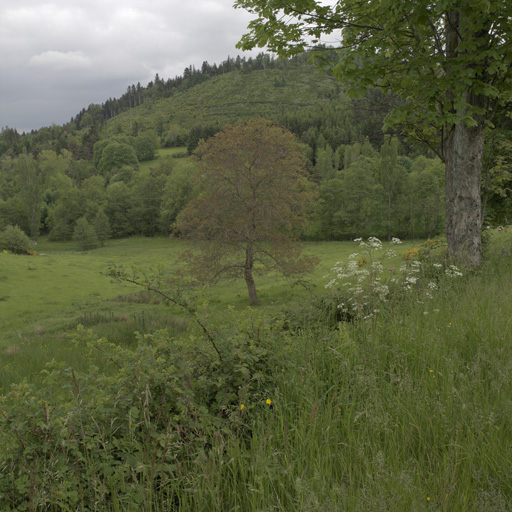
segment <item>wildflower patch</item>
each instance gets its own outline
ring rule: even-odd
[[[376,316],[380,311],[381,306],[388,301],[392,289],[397,293],[409,293],[416,289],[424,299],[432,299],[434,291],[438,289],[438,281],[443,274],[451,278],[461,277],[463,273],[454,265],[446,266],[439,262],[429,263],[424,263],[414,258],[420,254],[420,249],[413,248],[403,253],[404,262],[400,267],[400,274],[395,275],[395,267],[390,265],[386,260],[391,260],[397,257],[396,251],[392,249],[384,249],[382,242],[377,237],[371,237],[366,240],[361,238],[354,240],[359,246],[359,252],[352,253],[349,257],[348,262],[337,262],[326,277],[330,279],[324,288],[336,290],[340,298],[337,308],[342,314],[342,319],[368,319]],[[402,243],[400,239],[392,238],[392,245],[398,245]]]

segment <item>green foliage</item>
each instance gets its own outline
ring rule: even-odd
[[[107,187],[106,192],[107,203],[105,207],[105,212],[109,218],[112,236],[115,238],[126,236],[134,233],[134,229],[132,221],[134,198],[132,192],[124,182],[114,182]]]
[[[81,250],[88,250],[93,249],[99,246],[99,240],[93,225],[91,225],[85,216],[78,219],[75,226],[73,234],[73,240],[77,242]]]
[[[25,233],[17,226],[8,225],[0,234],[0,249],[10,251],[15,254],[27,254],[33,247],[33,243]]]
[[[138,169],[139,163],[134,148],[130,145],[113,141],[103,148],[97,167],[98,172],[104,176],[112,177],[125,166],[127,166],[132,169]]]
[[[320,181],[319,190],[321,200],[315,212],[315,228],[308,232],[309,237],[325,240],[352,239],[359,236],[369,237],[373,232],[376,236],[390,240],[392,233],[404,238],[428,238],[442,233],[444,218],[444,166],[439,160],[420,156],[413,161],[397,158],[391,163],[385,154],[386,146],[380,156],[365,157],[360,154],[360,144],[344,147],[345,159],[345,167],[335,173],[334,178]],[[405,163],[409,168],[405,167],[401,162]]]
[[[154,236],[159,232],[160,224],[160,212],[161,206],[164,196],[164,187],[166,182],[167,176],[163,173],[156,171],[150,170],[145,172],[140,172],[132,189],[134,196],[133,214],[134,226],[137,232],[146,236]]]
[[[155,158],[156,148],[155,139],[149,135],[142,135],[135,138],[134,145],[135,150],[138,161],[140,162],[152,160]]]
[[[4,201],[0,199],[0,229],[4,229],[9,225],[17,225],[26,232],[29,232],[29,228],[24,209],[23,203],[18,194],[17,196],[11,197]]]
[[[104,211],[101,208],[97,213],[94,219],[93,226],[98,240],[103,247],[105,241],[111,237],[111,232],[110,223],[108,218]]]
[[[26,233],[49,233],[53,240],[71,240],[77,219],[85,215],[91,224],[100,208],[107,213],[114,238],[138,234],[169,234],[171,225],[196,193],[191,186],[195,163],[186,157],[183,148],[190,142],[190,148],[228,124],[264,115],[295,134],[305,144],[309,176],[319,187],[321,198],[301,237],[310,240],[341,240],[360,235],[387,238],[393,233],[403,238],[436,236],[445,229],[444,203],[455,204],[453,194],[445,201],[444,167],[429,154],[412,148],[400,133],[383,132],[384,119],[394,107],[407,108],[397,98],[365,83],[366,96],[351,99],[346,93],[348,86],[344,77],[321,74],[307,60],[313,56],[305,54],[289,60],[274,61],[268,54],[252,59],[229,59],[223,68],[205,63],[201,70],[189,68],[184,82],[158,79],[148,87],[131,87],[121,100],[109,100],[103,105],[93,105],[65,127],[52,127],[21,136],[8,129],[2,130],[0,144],[5,150],[0,161],[0,230],[9,224],[20,226]],[[498,104],[499,135],[488,146],[489,165],[487,175],[482,181],[483,193],[488,199],[484,209],[486,225],[506,224],[511,217],[508,134],[506,109]],[[133,157],[127,165],[121,158],[109,163],[110,169],[104,176],[95,176],[105,148],[111,144],[131,146],[139,162],[156,154],[156,160],[145,160],[138,171]],[[161,143],[173,147],[180,146],[169,160],[174,168],[163,186],[159,171],[146,175],[143,171],[160,168],[167,150],[153,151]],[[120,195],[109,210],[106,205],[106,187],[117,182],[125,184],[126,188],[118,188]],[[329,49],[313,55],[323,54],[329,69],[341,65],[335,52]],[[427,168],[410,168],[417,156],[426,156],[433,163]],[[356,64],[358,76],[374,64],[363,59]],[[413,12],[420,2],[395,8]],[[437,132],[430,128],[425,135],[430,141]],[[350,8],[354,2],[342,2],[338,6]],[[375,5],[367,8],[379,13],[382,6]],[[358,181],[358,172],[366,178],[362,186]],[[441,5],[427,15],[436,17]]]
[[[239,44],[243,49],[265,46],[283,57],[302,53],[312,44],[318,44],[322,35],[343,29],[343,42],[339,51],[341,58],[333,58],[333,48],[317,53],[318,59],[340,79],[349,84],[355,93],[367,91],[377,79],[379,86],[392,90],[407,101],[396,108],[394,121],[408,125],[413,130],[421,130],[424,137],[435,135],[429,126],[453,125],[463,121],[469,125],[483,114],[489,114],[483,104],[475,103],[465,94],[469,86],[478,95],[506,101],[509,90],[510,69],[502,63],[510,57],[510,50],[504,42],[510,35],[510,5],[499,0],[464,7],[455,2],[434,3],[420,0],[403,4],[399,2],[367,3],[340,1],[328,7],[315,1],[299,0],[292,2],[278,0],[270,6],[262,0],[238,0],[235,5],[259,15],[249,23],[250,32],[244,36]],[[450,30],[443,31],[447,26],[458,31],[459,40],[450,40]],[[433,70],[432,76],[412,73],[411,70]],[[287,16],[281,17],[276,14],[283,8]],[[496,30],[492,34],[486,29],[491,26]],[[445,52],[442,47],[443,43],[449,45]],[[383,69],[393,71],[389,73],[382,73]],[[441,68],[443,73],[434,73]]]
[[[114,502],[124,510],[135,510],[157,501],[164,509],[171,510],[179,499],[177,482],[187,477],[190,465],[199,462],[217,435],[246,435],[251,431],[242,414],[241,403],[260,404],[261,410],[276,367],[272,352],[274,338],[267,325],[250,321],[242,322],[233,334],[215,333],[215,343],[211,343],[213,336],[198,319],[202,334],[182,339],[171,339],[165,330],[138,338],[136,346],[132,349],[119,347],[80,328],[74,337],[76,344],[87,347],[92,358],[98,351],[111,363],[111,371],[102,375],[95,366],[81,374],[57,364],[51,365],[40,388],[21,383],[0,399],[0,449],[4,470],[0,477],[0,488],[5,506],[18,510],[25,502],[29,510],[52,507],[108,510]],[[159,291],[171,302],[191,311],[179,288]],[[124,279],[126,274],[118,270],[111,272],[114,277]]]
[[[0,490],[5,510],[198,510],[278,510],[356,512],[447,510],[470,512],[506,512],[512,507],[512,489],[508,470],[512,456],[509,421],[512,374],[510,318],[511,259],[503,256],[505,246],[510,250],[510,231],[496,231],[485,265],[459,280],[442,273],[429,303],[414,292],[396,308],[383,306],[378,318],[327,325],[318,321],[318,311],[310,305],[290,305],[285,317],[274,307],[267,313],[219,311],[220,325],[215,325],[210,310],[190,296],[190,287],[158,272],[130,273],[112,268],[111,277],[134,281],[191,314],[191,328],[179,338],[163,331],[137,336],[136,343],[127,347],[80,329],[73,335],[74,347],[90,365],[81,372],[54,361],[43,373],[44,383],[36,387],[25,382],[12,387],[0,397]],[[344,251],[345,244],[314,244],[321,254]],[[434,241],[419,250],[421,257],[434,258],[438,248]],[[146,245],[139,249],[142,258],[151,254]],[[98,353],[109,366],[98,368]],[[22,259],[4,254],[5,258],[18,262]]]
[[[192,199],[178,217],[176,224],[178,232],[195,242],[199,249],[184,255],[190,273],[202,282],[214,282],[223,277],[243,277],[247,285],[250,305],[256,305],[258,301],[253,272],[276,271],[286,276],[298,276],[311,270],[315,264],[315,259],[301,254],[301,247],[295,240],[307,223],[307,214],[316,197],[315,190],[307,181],[304,154],[294,135],[263,118],[228,127],[199,145],[195,153],[199,167],[196,181],[198,195]]]
[[[164,186],[162,197],[160,216],[161,230],[165,233],[171,232],[171,225],[175,223],[180,212],[181,212],[196,193],[194,187],[194,178],[198,169],[193,165],[176,167],[167,179]]]
[[[217,133],[222,130],[218,124],[206,125],[201,124],[201,125],[194,126],[190,129],[187,142],[187,149],[189,156],[193,153],[201,140],[205,141]]]
[[[450,259],[463,261],[467,266],[478,266],[482,260],[480,229],[482,224],[480,191],[485,128],[492,128],[497,106],[506,106],[511,100],[512,69],[504,63],[512,60],[512,51],[506,42],[512,35],[511,15],[512,7],[502,0],[495,0],[462,5],[457,1],[431,2],[426,0],[371,2],[340,0],[328,6],[313,0],[277,0],[270,5],[263,0],[238,0],[234,5],[247,9],[256,16],[249,24],[250,31],[238,45],[246,50],[263,45],[282,57],[300,54],[311,44],[320,50],[311,54],[318,62],[346,84],[353,95],[363,95],[376,85],[402,99],[387,117],[385,127],[399,127],[404,134],[432,149],[446,162],[446,232]],[[321,47],[322,36],[334,34],[341,30],[341,39],[338,48]]]
[[[85,213],[83,199],[79,189],[73,187],[60,197],[49,213],[47,224],[50,229],[50,238],[53,240],[71,240],[75,224],[78,219]]]
[[[38,238],[40,227],[42,201],[43,183],[43,174],[40,165],[32,155],[24,154],[18,157],[16,168],[16,172],[19,191],[19,195],[22,201],[29,229],[29,234],[34,239]]]

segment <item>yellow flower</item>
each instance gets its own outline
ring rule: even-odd
[[[431,369],[428,370],[430,371],[428,372],[433,373],[433,370]]]
[[[267,406],[268,405],[271,405],[272,402],[270,398],[269,397],[266,401]]]
[[[242,411],[245,407],[245,405],[243,404],[242,405],[241,403],[240,408]]]

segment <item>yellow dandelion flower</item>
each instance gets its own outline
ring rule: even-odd
[[[240,408],[242,411],[245,407],[245,405],[243,404],[242,405],[241,403]]]
[[[433,373],[433,370],[431,369],[428,370],[430,371],[428,372]]]
[[[266,401],[267,406],[268,405],[271,405],[272,402],[270,398],[269,397]]]

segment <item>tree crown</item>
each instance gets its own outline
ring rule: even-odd
[[[195,153],[199,168],[196,180],[198,194],[178,216],[176,227],[183,235],[200,243],[200,250],[187,255],[190,271],[202,280],[214,281],[223,276],[244,276],[249,286],[254,286],[252,275],[253,267],[258,273],[267,268],[277,270],[286,275],[299,274],[310,269],[314,262],[312,258],[300,257],[300,247],[294,240],[306,224],[308,209],[315,195],[306,178],[305,159],[303,150],[291,133],[265,120],[261,119],[229,127],[207,140],[200,143]]]
[[[364,2],[353,0],[340,0],[330,7],[313,0],[276,0],[269,2],[262,0],[237,0],[235,5],[246,9],[258,16],[249,24],[250,32],[243,37],[239,44],[242,49],[264,46],[284,57],[303,52],[309,47],[314,47],[312,55],[321,61],[334,75],[347,83],[354,94],[362,93],[375,86],[392,91],[404,100],[388,119],[388,124],[398,124],[411,135],[432,146],[440,130],[463,122],[472,127],[481,122],[490,123],[497,105],[511,100],[512,24],[512,4],[506,0],[474,0],[467,2],[448,0],[443,2],[387,0]],[[325,34],[340,40],[336,50],[317,47]]]

